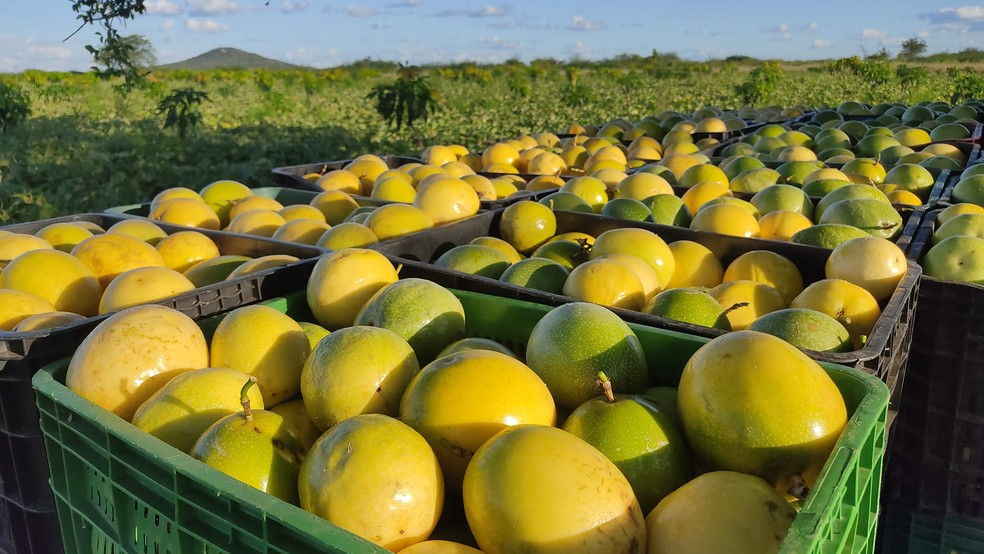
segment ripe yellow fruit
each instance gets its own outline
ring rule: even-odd
[[[194,265],[202,261],[218,257],[221,253],[213,240],[207,236],[196,231],[184,231],[170,235],[159,242],[156,247],[162,258],[165,266],[178,272],[183,273]]]
[[[0,330],[9,331],[27,318],[40,314],[44,314],[57,311],[47,300],[33,294],[13,289],[0,289]]]
[[[612,253],[628,254],[640,258],[650,266],[654,271],[663,289],[671,281],[675,268],[675,263],[672,251],[660,237],[651,231],[644,229],[625,228],[606,231],[597,237],[591,250],[590,258],[594,259]]]
[[[467,465],[474,454],[485,442],[499,431],[513,425],[526,424],[555,425],[556,408],[549,390],[537,374],[525,364],[505,354],[484,350],[472,350],[441,357],[423,368],[409,384],[400,404],[400,419],[422,435],[434,449],[443,471],[446,487],[460,489]]]
[[[334,190],[356,195],[361,194],[362,190],[361,179],[352,172],[342,169],[327,172],[314,183],[323,190]]]
[[[10,233],[8,234],[0,234],[0,268],[4,264],[27,252],[34,250],[53,249],[52,245],[42,238],[31,235],[16,233]]]
[[[199,192],[202,199],[211,210],[218,216],[220,223],[218,228],[226,226],[230,222],[229,212],[233,203],[238,200],[253,194],[252,190],[245,185],[236,181],[228,180],[221,180],[212,183],[206,186]]]
[[[732,197],[733,193],[727,184],[709,181],[695,184],[684,193],[681,198],[691,214],[695,214],[708,202],[714,199],[722,197]]]
[[[493,187],[496,199],[507,198],[518,192],[519,190],[514,181],[507,179],[497,178],[490,181]]]
[[[228,274],[225,280],[230,280],[262,271],[288,265],[299,261],[299,258],[291,255],[277,254],[262,256],[245,262],[239,265]]]
[[[396,178],[390,178],[375,183],[371,196],[374,199],[383,201],[396,202],[412,203],[417,191],[410,182]]]
[[[563,287],[563,294],[579,301],[588,302],[605,306],[640,311],[647,301],[643,285],[631,267],[617,260],[601,258],[595,258],[576,266],[570,273]]]
[[[326,222],[326,216],[319,210],[312,206],[304,204],[297,204],[286,206],[277,212],[288,222],[299,219],[305,219],[314,220],[322,222]]]
[[[504,240],[494,237],[483,236],[474,238],[469,244],[485,246],[492,248],[506,255],[511,265],[523,259],[523,256],[517,252],[513,246]]]
[[[748,237],[760,237],[760,230],[759,223],[749,211],[741,206],[730,204],[719,204],[713,206],[709,206],[697,212],[691,223],[690,228],[695,230],[713,232],[731,236]]]
[[[672,154],[664,152],[664,156],[657,164],[668,168],[678,181],[688,169],[701,164],[700,160],[692,155],[684,153]]]
[[[699,349],[687,363],[682,373],[678,389],[679,412],[692,451],[699,466],[712,470],[736,471],[762,477],[782,495],[804,482],[811,489],[848,421],[845,401],[833,380],[819,365],[796,347],[777,337],[759,332],[737,330],[716,338]]]
[[[315,245],[324,233],[331,228],[326,222],[310,219],[295,219],[297,220],[288,221],[276,230],[272,236],[273,239],[310,245]]]
[[[235,233],[250,234],[259,236],[270,237],[275,233],[278,228],[286,223],[283,217],[279,215],[276,211],[262,210],[250,210],[236,216],[229,224],[225,231]]]
[[[666,180],[659,176],[651,173],[636,173],[628,176],[618,183],[615,189],[615,198],[628,198],[642,201],[651,196],[662,194],[674,194],[672,187]]]
[[[113,315],[101,323],[84,340],[72,358],[66,374],[66,387],[129,422],[139,405],[174,377],[186,371],[207,367],[209,360],[207,343],[201,329],[190,317],[170,308],[157,305],[146,305],[127,309]]]
[[[149,218],[177,225],[188,226],[202,229],[219,230],[222,224],[220,218],[209,205],[200,199],[184,198],[174,198],[164,201],[157,205],[150,213]],[[229,206],[224,212],[228,215]]]
[[[782,296],[785,303],[790,303],[803,289],[803,278],[795,264],[784,256],[767,250],[757,250],[744,253],[731,262],[725,272],[723,278],[724,282],[747,280],[766,284],[777,290]]]
[[[99,313],[103,314],[167,298],[190,291],[197,287],[186,277],[177,271],[163,267],[146,267],[129,270],[116,277],[106,288],[99,303]]]
[[[796,511],[787,501],[761,478],[737,472],[717,471],[703,474],[667,496],[646,518],[648,544],[647,554],[702,554],[712,552],[729,552],[733,554],[755,554],[779,551],[783,540],[796,516]]]
[[[733,331],[743,330],[762,315],[786,308],[787,304],[780,293],[769,285],[748,280],[739,280],[723,283],[713,288],[708,292],[726,310],[725,314]]]
[[[480,200],[477,192],[466,182],[460,179],[448,178],[428,183],[420,186],[412,204],[422,210],[432,219],[435,225],[439,225],[474,215],[480,210]]]
[[[541,425],[519,425],[502,430],[483,445],[468,464],[463,485],[463,498],[466,517],[481,551],[487,554],[500,554],[520,552],[575,552],[586,554],[619,552],[629,554],[640,554],[645,551],[646,540],[644,518],[631,486],[615,465],[588,443],[560,429]]]
[[[549,208],[533,201],[521,201],[508,207],[503,211],[499,226],[499,235],[520,253],[526,255],[530,253],[553,237],[556,231],[556,216]]]
[[[152,200],[150,204],[150,211],[153,212],[157,206],[166,201],[177,198],[182,198],[198,200],[202,200],[202,197],[195,191],[186,187],[172,187],[159,192]]]
[[[608,200],[608,187],[604,182],[594,177],[588,176],[574,178],[568,181],[560,188],[560,191],[574,194],[586,202],[592,209],[595,213],[599,213]]]
[[[102,290],[99,280],[90,268],[77,258],[60,250],[49,249],[29,251],[19,256],[9,263],[0,274],[0,288],[20,290],[41,297],[51,304],[55,310],[62,312],[72,312],[87,317],[96,315]]]
[[[70,252],[80,242],[89,237],[93,236],[93,232],[75,223],[54,223],[38,231],[35,235],[51,244],[56,249],[65,252]]]
[[[693,287],[713,288],[723,281],[724,269],[720,261],[714,253],[705,246],[697,242],[685,240],[679,240],[668,245],[675,262],[673,274],[669,282],[663,289],[669,289]]]
[[[813,225],[812,221],[802,214],[797,212],[780,210],[768,213],[759,219],[760,233],[761,238],[765,239],[789,242],[794,234]]]
[[[663,286],[653,268],[642,259],[633,255],[618,253],[608,253],[597,259],[608,259],[617,261],[629,267],[638,278],[647,301],[654,296],[663,290]]]
[[[184,452],[190,452],[198,438],[214,423],[228,415],[242,411],[239,393],[250,376],[233,368],[212,368],[195,369],[176,376],[140,405],[134,414],[131,424]],[[264,410],[263,398],[258,387],[252,386],[246,391],[253,410]]]
[[[270,408],[295,396],[300,392],[300,375],[305,361],[310,352],[310,342],[300,325],[288,316],[268,306],[254,305],[239,308],[231,312],[220,322],[213,335],[210,350],[211,362],[214,367],[228,367],[255,376],[266,407]]]
[[[395,552],[428,538],[440,519],[444,500],[444,483],[435,454],[425,440],[410,427],[393,418],[379,414],[364,414],[347,419],[330,430],[317,441],[305,458],[298,477],[298,489],[301,507],[339,527]]]
[[[426,164],[441,166],[447,163],[457,161],[458,157],[452,149],[443,145],[429,145],[421,154],[421,160]]]
[[[844,242],[834,249],[826,263],[825,270],[827,279],[842,279],[855,284],[867,290],[879,301],[887,300],[894,292],[907,271],[908,267],[904,252],[893,242],[879,237],[861,237]]]
[[[347,248],[323,257],[316,263],[308,282],[306,296],[308,305],[319,324],[332,331],[352,325],[358,313],[370,298],[383,287],[398,280],[398,276],[392,263],[381,253],[365,249]]]
[[[812,309],[837,319],[849,332],[855,349],[863,348],[865,337],[870,335],[881,313],[878,302],[871,293],[857,285],[841,279],[824,279],[808,286],[791,302],[790,307]]]
[[[72,250],[71,254],[80,260],[93,271],[104,288],[119,275],[129,270],[144,267],[164,267],[165,263],[160,253],[152,246],[140,240],[124,235],[108,233],[91,237],[80,243]],[[179,199],[168,201],[172,202],[181,201]]]
[[[442,540],[428,540],[410,546],[399,551],[399,554],[482,554],[481,551],[466,545],[454,542]]]
[[[364,155],[357,158],[345,166],[344,169],[358,176],[361,184],[361,194],[365,196],[371,195],[375,180],[378,176],[389,169],[385,162],[375,156]]]
[[[482,161],[483,167],[489,167],[497,164],[508,165],[512,166],[519,157],[520,153],[515,147],[503,142],[498,142],[487,147],[482,154]]]
[[[383,241],[432,227],[436,223],[424,210],[412,205],[395,203],[379,207],[366,218],[364,224],[378,240]]]
[[[84,321],[86,317],[70,312],[49,312],[31,316],[24,319],[14,327],[13,332],[27,332],[64,326]]]
[[[333,250],[341,250],[347,248],[365,248],[380,241],[371,230],[363,224],[352,222],[344,222],[334,226],[323,234],[315,245]]]
[[[462,176],[462,180],[469,184],[479,196],[480,201],[489,201],[498,199],[498,194],[495,186],[492,181],[485,176],[475,174]]]
[[[322,212],[327,223],[333,226],[343,222],[346,217],[353,211],[359,207],[358,202],[349,195],[340,191],[326,191],[319,194],[311,201],[310,205]]]
[[[558,190],[566,182],[561,177],[554,175],[541,175],[536,177],[535,177],[528,182],[525,190],[531,192],[536,192],[548,190]]]
[[[409,174],[412,178],[412,183],[416,189],[423,180],[433,175],[438,175],[447,176],[447,174],[441,167],[432,165],[422,165],[411,170]]]
[[[119,222],[107,229],[106,233],[114,233],[126,235],[148,243],[153,246],[168,235],[167,233],[154,223],[150,221],[141,219],[127,219]]]
[[[275,199],[264,196],[256,195],[252,195],[236,201],[231,206],[229,214],[230,220],[234,220],[239,215],[251,210],[265,210],[278,212],[285,207]]]

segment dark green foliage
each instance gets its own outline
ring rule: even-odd
[[[191,88],[184,89],[173,89],[158,105],[156,114],[164,117],[163,129],[175,128],[179,137],[184,137],[189,129],[196,127],[201,124],[203,116],[200,111],[200,104],[210,100],[205,92]]]
[[[29,96],[17,87],[9,86],[0,81],[0,132],[5,132],[10,128],[24,121],[30,116],[31,110]]]

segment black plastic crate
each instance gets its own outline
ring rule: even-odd
[[[845,353],[807,352],[814,359],[857,367],[882,379],[893,392],[889,423],[894,417],[902,387],[903,376],[912,336],[912,321],[921,272],[919,265],[911,264],[909,270],[886,305],[863,349]],[[803,245],[729,236],[649,223],[621,220],[594,215],[570,212],[557,212],[557,234],[574,231],[583,231],[595,236],[607,230],[629,227],[649,229],[669,243],[678,240],[690,240],[701,243],[713,252],[726,265],[743,253],[754,250],[770,250],[786,256],[798,266],[807,284],[823,278],[830,250]],[[479,236],[499,236],[498,228],[502,210],[477,215],[462,221],[376,244],[372,248],[390,256],[429,263],[453,247],[464,244]],[[457,279],[454,287],[476,292],[554,305],[570,302],[572,298],[517,286],[497,280],[431,266],[436,275],[446,274]],[[705,337],[719,336],[723,331],[685,323],[624,309],[610,308],[624,320]]]
[[[47,363],[71,355],[88,334],[109,314],[89,318],[81,322],[51,329],[17,333],[0,330],[0,552],[50,552],[58,550],[52,542],[60,540],[55,504],[48,482],[48,468],[31,381],[33,374]],[[198,289],[156,303],[170,306],[196,319],[295,290],[298,279],[306,277],[323,250],[296,244],[215,231],[198,230],[213,240],[223,254],[238,254],[256,257],[271,254],[290,254],[303,261]],[[2,227],[6,231],[33,234],[51,223],[82,221],[94,223],[105,229],[130,217],[107,214],[82,214]],[[168,233],[183,231],[188,228],[157,222]]]
[[[913,342],[907,377],[908,384],[901,400],[901,411],[894,433],[884,492],[885,503],[895,508],[912,512],[913,516],[963,520],[979,529],[984,528],[984,285],[948,282],[924,275],[919,295],[914,332],[918,340]],[[940,209],[924,211],[923,221],[906,251],[910,260],[920,260],[929,247]],[[984,552],[984,538],[978,536],[978,543]]]
[[[984,551],[984,530],[980,525],[957,518],[940,518],[894,508],[886,508],[882,514],[878,534],[879,551],[884,554],[979,554]]]

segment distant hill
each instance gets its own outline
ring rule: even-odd
[[[156,70],[178,70],[243,69],[257,69],[282,70],[299,69],[304,67],[263,57],[259,55],[233,48],[224,47],[215,49],[189,59],[174,63],[157,66]]]

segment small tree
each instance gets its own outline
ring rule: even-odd
[[[909,60],[921,57],[927,49],[927,43],[919,38],[913,37],[902,42],[901,49],[898,55],[899,59]]]
[[[400,64],[396,81],[376,85],[366,97],[375,101],[375,109],[386,122],[398,129],[405,125],[412,131],[419,150],[424,148],[424,142],[422,134],[414,124],[418,122],[426,121],[432,111],[436,111],[439,107],[436,93],[417,68],[409,65]]]
[[[146,12],[145,0],[73,0],[72,9],[78,14],[77,19],[82,22],[76,31],[64,40],[68,40],[87,25],[100,25],[104,31],[96,33],[100,42],[98,46],[86,45],[86,50],[97,60],[105,67],[93,67],[99,77],[105,79],[116,77],[123,77],[123,83],[118,90],[128,92],[145,81],[145,74],[135,62],[135,50],[138,45],[126,40],[117,30],[117,25],[124,24],[138,15]]]
[[[201,124],[203,117],[198,107],[203,103],[210,100],[205,92],[190,88],[174,89],[158,104],[157,114],[164,117],[163,128],[176,128],[178,136],[183,138],[188,130]]]
[[[129,60],[135,68],[142,69],[148,69],[157,64],[157,60],[155,51],[149,40],[144,35],[129,35],[119,37],[120,44],[129,51]],[[101,50],[95,55],[95,62],[109,68],[113,68],[119,70],[123,70],[120,60],[114,58],[109,50]]]
[[[8,129],[22,122],[30,115],[31,111],[29,98],[27,94],[16,87],[7,85],[0,80],[0,132],[4,132]]]

